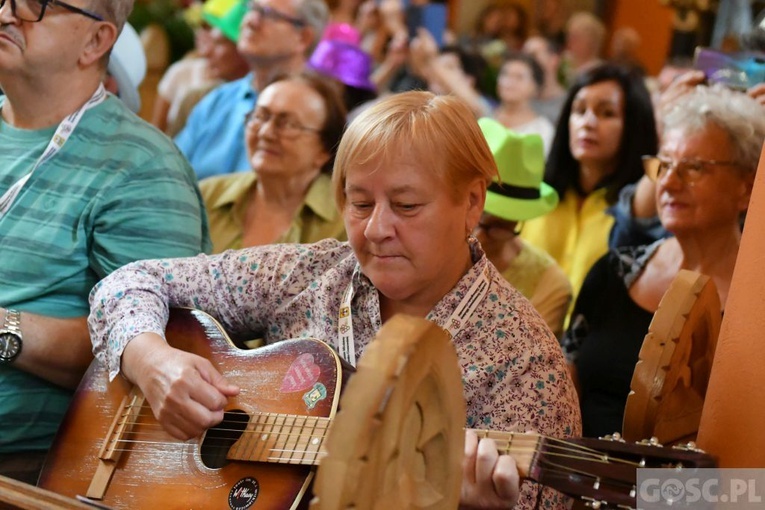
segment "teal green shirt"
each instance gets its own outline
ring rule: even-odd
[[[109,96],[103,103],[85,113],[74,133],[55,157],[38,168],[24,186],[8,212],[0,220],[0,306],[53,317],[80,317],[89,314],[88,295],[92,287],[104,276],[124,264],[139,259],[190,256],[211,249],[206,216],[193,171],[169,139],[133,114],[116,98]],[[69,403],[71,392],[9,366],[0,367],[0,453],[47,449]],[[31,170],[53,135],[55,128],[31,131],[14,128],[0,120],[0,195]]]

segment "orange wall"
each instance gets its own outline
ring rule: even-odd
[[[621,27],[630,26],[637,30],[642,38],[642,42],[639,53],[639,58],[650,75],[657,75],[664,63],[668,54],[671,38],[673,9],[660,4],[659,0],[609,0],[608,9],[612,17],[608,21],[609,34]]]
[[[765,295],[765,237],[762,233],[765,222],[765,151],[761,158],[724,316],[702,415],[697,441],[700,447],[718,457],[719,467],[765,467],[765,355],[763,299]]]

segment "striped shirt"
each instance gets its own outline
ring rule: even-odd
[[[119,99],[110,96],[101,104],[86,112],[73,134],[58,154],[35,171],[5,215],[0,218],[0,306],[53,317],[78,317],[88,315],[88,293],[97,281],[118,267],[137,259],[184,256],[210,250],[207,220],[192,170],[169,139],[130,112]],[[10,366],[0,366],[0,453],[47,449],[71,397],[70,392]],[[0,120],[0,195],[30,171],[52,137],[56,127],[33,131],[14,128]]]

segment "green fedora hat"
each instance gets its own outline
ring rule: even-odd
[[[202,9],[202,18],[213,27],[217,28],[229,39],[234,42],[238,41],[240,33],[240,26],[244,17],[247,12],[247,5],[245,1],[241,0],[207,0]]]
[[[491,150],[499,171],[500,182],[492,182],[488,189],[484,210],[491,215],[510,221],[524,221],[541,216],[553,210],[557,206],[559,198],[556,191],[543,181],[545,158],[542,138],[536,134],[519,134],[508,129],[494,119],[480,118],[478,122]]]

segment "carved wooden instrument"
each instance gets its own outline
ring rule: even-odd
[[[642,345],[631,383],[631,391],[627,398],[624,415],[623,434],[628,441],[653,436],[665,444],[695,440],[699,425],[722,319],[720,301],[715,284],[709,276],[681,269],[662,298]]]
[[[347,407],[335,418],[343,376],[340,359],[326,343],[310,339],[290,340],[249,351],[236,349],[216,321],[200,311],[173,309],[166,333],[171,346],[209,358],[227,379],[243,390],[231,400],[223,422],[198,439],[180,442],[163,431],[139,391],[120,378],[109,384],[106,371],[94,362],[78,390],[40,478],[40,486],[70,497],[85,496],[106,507],[130,509],[163,508],[285,509],[307,507],[314,468],[321,460],[314,504],[324,509],[345,508],[345,499],[331,496],[353,493],[347,486],[364,488],[366,501],[372,506],[376,497],[398,493],[400,498],[387,501],[385,508],[401,500],[406,508],[457,508],[465,415],[456,355],[445,332],[426,320],[395,316],[380,332],[380,337],[364,351],[357,374],[350,378],[345,393],[352,399],[366,392],[366,404],[356,406],[374,420],[370,427]],[[606,441],[550,439],[534,434],[483,432],[498,440],[500,448],[515,456],[522,474],[567,493],[605,501],[634,503],[635,468],[642,464],[655,467],[668,465],[707,466],[711,459],[702,454]],[[366,453],[354,459],[365,464],[363,469],[337,458],[338,445],[359,445],[367,441]],[[392,388],[379,372],[366,369],[380,360],[375,345],[393,348],[386,370],[397,381]],[[410,338],[402,352],[395,342],[386,342],[390,335]],[[443,389],[441,381],[451,380],[452,389]],[[362,502],[355,508],[374,508]],[[359,448],[346,448],[356,455]]]

